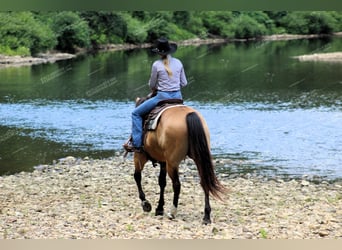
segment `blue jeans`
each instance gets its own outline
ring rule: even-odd
[[[141,147],[143,142],[143,117],[151,111],[160,101],[168,99],[182,99],[181,91],[179,90],[180,91],[166,92],[158,91],[157,95],[147,100],[134,109],[132,113],[132,132],[133,146],[136,147]]]

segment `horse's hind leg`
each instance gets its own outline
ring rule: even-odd
[[[166,184],[166,163],[160,163],[160,172],[158,182],[159,182],[160,190],[160,197],[159,199],[158,206],[156,209],[155,216],[162,215],[164,214],[164,192]]]
[[[210,214],[211,212],[211,208],[209,198],[209,192],[205,191],[205,206],[204,213],[203,224],[208,225],[206,224],[211,224]]]
[[[178,167],[167,166],[167,171],[172,181],[174,194],[173,203],[173,205],[169,213],[168,212],[168,216],[170,219],[174,219],[175,217],[177,212],[178,202],[181,186],[179,179]]]
[[[150,203],[146,200],[145,195],[142,188],[141,181],[142,178],[141,173],[146,162],[147,161],[143,162],[137,157],[134,158],[135,166],[134,178],[136,182],[139,194],[139,197],[142,202],[141,204],[144,211],[146,212],[150,212],[152,208]]]

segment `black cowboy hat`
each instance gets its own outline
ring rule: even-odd
[[[163,37],[158,39],[156,44],[156,48],[153,48],[152,51],[153,52],[157,53],[161,55],[167,55],[173,53],[177,50],[177,44],[173,43],[169,43],[167,39]]]

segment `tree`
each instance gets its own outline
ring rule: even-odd
[[[315,11],[317,12],[306,13],[305,17],[308,23],[308,32],[311,34],[331,34],[335,29],[337,25],[336,26],[336,21],[332,16],[325,12],[321,11]]]
[[[231,36],[231,30],[230,28],[232,20],[234,20],[234,16],[232,12],[230,11],[204,11],[199,13],[201,17],[203,24],[206,29],[209,36],[216,36],[227,37]]]
[[[330,12],[326,12],[320,11],[316,12],[298,11],[290,12],[290,13],[281,19],[281,25],[285,27],[288,33],[297,34],[329,34],[335,31],[339,31],[338,22]]]
[[[77,47],[88,47],[90,44],[90,35],[89,28],[87,22],[82,19],[76,12],[67,11],[63,11],[56,14],[53,18],[53,22],[52,29],[55,33],[57,38],[58,43],[56,48],[62,51],[70,52],[74,53]]]
[[[147,32],[147,28],[145,24],[141,21],[132,17],[129,13],[122,13],[122,17],[124,21],[125,20],[127,27],[127,33],[125,41],[129,43],[142,43],[146,41],[148,35]]]
[[[96,48],[99,44],[112,43],[122,43],[126,39],[127,33],[127,25],[123,17],[118,12],[104,11],[85,11],[80,13],[80,17],[87,21],[88,25],[90,29],[90,38],[92,46]]]
[[[7,54],[15,54],[26,55],[35,54],[41,51],[53,48],[56,44],[56,38],[54,34],[50,29],[48,25],[35,18],[32,12],[24,11],[26,12],[4,12],[0,13],[0,27],[1,47],[7,51]]]
[[[235,28],[235,37],[238,38],[243,39],[256,38],[264,35],[268,32],[267,31],[264,25],[257,22],[256,20],[245,14],[243,14],[238,18],[234,19],[233,25]]]
[[[180,26],[182,27],[186,27],[188,24],[191,18],[191,15],[189,11],[174,11],[173,14],[173,20],[175,24]]]

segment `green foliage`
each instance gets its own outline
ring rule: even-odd
[[[30,56],[31,54],[30,49],[26,47],[17,47],[16,49],[12,49],[7,45],[1,45],[0,43],[0,54],[3,54],[11,56],[19,55],[22,56]]]
[[[10,55],[29,55],[52,49],[71,52],[75,52],[78,48],[97,48],[100,44],[115,43],[138,43],[153,42],[161,36],[166,36],[171,40],[178,41],[197,37],[202,38],[233,38],[246,39],[259,37],[265,35],[284,33],[299,34],[329,34],[342,31],[342,11],[336,11],[201,11],[82,11],[38,12],[22,11],[20,12],[0,12],[0,53]]]
[[[295,11],[290,13],[282,18],[280,22],[283,27],[284,27],[288,33],[295,34],[330,34],[341,30],[341,27],[339,27],[339,23],[337,17],[340,15],[334,15],[333,13],[320,11],[314,12],[299,11]]]
[[[335,21],[335,26],[336,24],[335,31],[337,32],[342,31],[342,11],[332,11],[325,14],[330,14],[331,16]]]
[[[181,28],[175,24],[171,23],[173,24],[169,24],[170,32],[168,38],[169,39],[175,41],[185,40],[194,38],[197,37],[193,34],[184,29]]]
[[[204,11],[206,12],[201,12],[200,15],[202,19],[204,27],[207,29],[208,36],[217,36],[228,37],[230,34],[230,28],[228,27],[234,18],[233,13],[230,11]]]
[[[184,28],[185,29],[191,33],[201,38],[206,38],[207,36],[207,29],[204,27],[202,18],[201,17],[198,12],[191,12],[190,20],[187,23]]]
[[[173,20],[175,24],[180,26],[183,27],[187,27],[188,23],[189,24],[191,17],[191,15],[189,11],[174,11],[173,14]]]
[[[262,229],[259,230],[260,235],[262,239],[267,239],[268,235],[268,234],[266,230],[262,228]]]
[[[126,42],[131,43],[141,43],[145,42],[148,34],[147,33],[147,25],[137,19],[133,18],[129,13],[125,13],[121,15],[123,16],[121,17],[125,20],[127,27],[127,31]]]
[[[243,14],[238,18],[234,19],[233,25],[234,27],[234,35],[236,38],[243,39],[256,38],[265,35],[267,32],[266,28],[263,24],[259,23],[254,19],[248,15],[244,14]]]
[[[308,28],[309,34],[330,34],[335,30],[336,26],[336,24],[334,18],[330,15],[324,12],[320,11],[318,12],[314,12],[305,15],[307,20],[308,20]]]
[[[88,47],[90,44],[90,39],[89,28],[87,22],[82,19],[77,13],[69,11],[63,11],[56,14],[53,18],[52,30],[55,32],[57,39],[58,43],[56,48],[62,51],[75,52],[76,47]]]
[[[34,54],[54,47],[56,43],[54,34],[53,33],[46,24],[35,19],[34,15],[30,12],[24,11],[26,12],[0,12],[0,27],[1,47],[1,51],[7,51],[6,55],[7,54],[14,54],[23,55]]]
[[[269,18],[269,17],[265,12],[259,11],[250,11],[245,13],[247,14],[247,15],[257,22],[257,23],[262,25],[261,28],[262,29],[263,29],[262,26],[266,28],[266,33],[264,34],[271,34],[275,33],[275,21]]]
[[[87,21],[88,25],[90,29],[90,38],[92,46],[95,47],[100,44],[113,43],[122,43],[127,35],[127,24],[122,16],[119,12],[101,11],[86,11],[80,13],[80,17]]]
[[[148,34],[147,41],[152,42],[153,42],[160,37],[168,37],[171,35],[172,31],[170,25],[172,22],[172,16],[173,18],[172,12],[164,11],[160,11],[156,12],[150,13],[150,17],[147,24],[147,32]]]
[[[307,20],[304,17],[301,12],[294,12],[285,16],[281,19],[280,23],[284,28],[285,26],[286,31],[291,34],[308,34]]]

